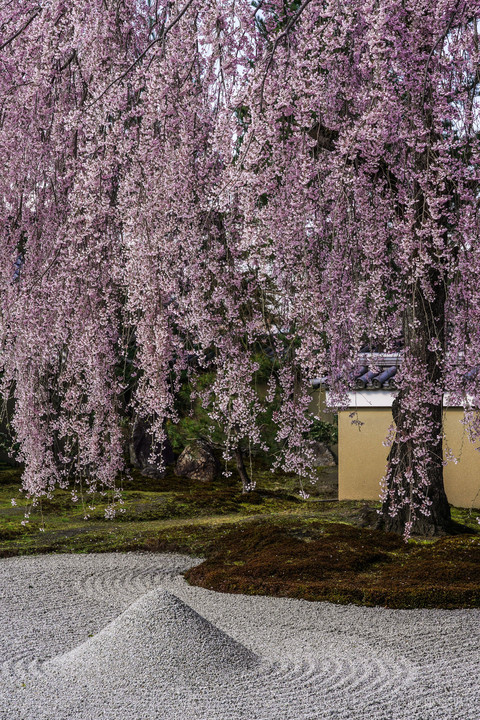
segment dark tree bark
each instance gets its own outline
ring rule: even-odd
[[[428,488],[425,494],[429,502],[428,512],[412,511],[411,506],[400,503],[399,511],[391,516],[388,496],[382,507],[382,524],[385,530],[403,534],[411,522],[410,533],[432,536],[448,532],[451,521],[450,510],[444,489],[443,470],[443,376],[442,363],[445,358],[446,342],[445,311],[447,292],[446,282],[447,270],[440,259],[441,254],[432,237],[425,237],[424,230],[433,220],[422,184],[416,178],[412,184],[415,212],[414,232],[417,240],[414,246],[428,252],[431,262],[427,280],[430,287],[427,297],[420,279],[405,278],[406,294],[411,297],[403,321],[405,357],[412,370],[421,369],[430,388],[436,389],[431,397],[423,397],[417,386],[410,397],[411,388],[402,386],[393,404],[392,411],[396,434],[388,459],[387,480],[389,491],[396,492],[400,488],[410,495],[412,502],[420,499],[422,475],[428,479]],[[427,147],[416,154],[415,161],[418,177],[428,178],[428,168],[435,155],[435,144],[439,140],[432,114],[432,89],[425,74],[424,94],[418,111],[423,117],[429,140]],[[449,236],[444,218],[438,227],[443,237],[444,248],[448,248]],[[420,439],[421,432],[415,433],[419,423],[428,422],[429,426],[424,443]],[[400,201],[396,210],[401,217],[406,209]],[[414,451],[422,450],[425,454],[420,462]],[[418,250],[414,250],[410,266],[414,267]],[[448,202],[452,187],[443,189]],[[432,186],[432,191],[436,194],[443,191]],[[393,193],[398,197],[394,181]],[[408,479],[409,471],[413,475]]]
[[[427,415],[430,423],[429,437],[435,439],[425,443],[426,459],[426,473],[429,483],[427,497],[430,502],[428,515],[418,512],[412,514],[411,508],[408,504],[400,508],[394,516],[390,514],[391,505],[388,497],[383,504],[380,528],[402,535],[408,522],[413,521],[411,533],[430,536],[447,533],[451,522],[450,509],[444,489],[443,472],[443,397],[440,391],[437,403],[425,402],[425,407],[417,407],[412,411],[402,409],[403,401],[409,392],[409,387],[401,389],[393,402],[392,413],[396,429],[396,435],[388,457],[387,481],[389,490],[394,489],[398,497],[398,489],[403,489],[414,502],[417,498],[416,488],[421,482],[415,451],[418,447],[418,438],[402,441],[401,436],[409,436],[415,429],[416,425]],[[446,292],[444,279],[439,271],[431,269],[429,280],[435,292],[433,299],[427,299],[418,282],[413,288],[410,308],[404,319],[404,333],[405,349],[409,360],[414,366],[426,369],[426,376],[431,384],[442,389],[442,371],[437,351],[431,349],[431,343],[434,339],[443,356],[445,349],[445,310]],[[411,468],[413,475],[411,484],[404,477],[404,471]],[[419,193],[419,203],[423,199]]]
[[[413,520],[411,533],[428,536],[441,535],[448,532],[451,522],[450,508],[444,490],[442,456],[442,439],[429,449],[429,462],[428,477],[430,484],[427,495],[431,503],[428,515],[417,514]],[[399,475],[403,469],[411,465],[415,445],[413,441],[402,442],[394,441],[388,458],[389,466],[388,482],[391,489],[393,482],[393,473]],[[411,511],[409,506],[404,506],[394,516],[390,516],[390,504],[387,499],[383,504],[381,517],[377,527],[389,532],[403,534],[407,524],[411,519]],[[410,422],[400,410],[401,393],[395,398],[392,408],[393,419],[399,432],[405,429],[405,424]],[[431,407],[432,419],[438,432],[442,432],[442,409],[438,407]],[[404,482],[403,486],[407,493],[411,491]]]
[[[237,446],[234,453],[238,472],[242,482],[242,494],[248,494],[251,490],[251,480],[247,472],[244,461],[243,457],[243,453],[239,444]]]

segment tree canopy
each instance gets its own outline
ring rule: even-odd
[[[307,440],[311,379],[325,377],[335,406],[346,407],[361,346],[403,349],[389,466],[385,480],[384,513],[386,527],[441,527],[449,518],[442,482],[443,396],[467,408],[466,422],[474,437],[479,437],[480,269],[478,203],[479,161],[479,1],[475,0],[256,0],[197,0],[142,2],[135,0],[28,0],[0,7],[0,145],[4,168],[0,180],[0,352],[2,396],[14,399],[13,425],[27,493],[38,497],[79,478],[112,487],[123,466],[120,421],[127,405],[153,420],[153,430],[161,440],[166,419],[176,420],[175,398],[183,378],[214,368],[211,414],[225,425],[231,453],[241,437],[261,445],[261,408],[254,387],[258,350],[274,358],[266,399],[281,398],[275,415],[284,467],[306,475],[313,456]]]

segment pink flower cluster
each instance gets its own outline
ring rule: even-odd
[[[183,379],[210,368],[216,372],[213,397],[205,398],[214,418],[223,423],[233,444],[241,439],[260,445],[261,405],[255,392],[255,352],[268,350],[273,360],[269,394],[282,400],[276,418],[284,466],[307,477],[312,460],[306,415],[311,377],[326,377],[337,406],[345,406],[359,349],[367,342],[390,349],[402,338],[406,349],[400,380],[400,412],[393,444],[404,449],[387,472],[385,498],[393,515],[408,504],[412,515],[429,512],[429,485],[441,459],[441,403],[445,390],[471,409],[469,428],[479,437],[480,375],[465,376],[480,358],[479,149],[479,0],[306,1],[190,0],[26,1],[0,9],[0,146],[4,169],[0,178],[0,329],[1,395],[14,400],[13,428],[25,468],[24,487],[29,495],[40,496],[71,482],[112,487],[123,469],[121,419],[129,407],[151,419],[157,439],[163,438],[165,419],[176,420],[175,399]]]

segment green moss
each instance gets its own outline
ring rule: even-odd
[[[18,527],[18,524],[6,523],[1,526],[0,532],[0,541],[16,539],[24,535],[25,531],[22,526]]]
[[[359,526],[364,520],[365,503],[329,500],[332,484],[327,475],[320,471],[312,498],[305,502],[298,498],[299,479],[293,475],[273,474],[258,461],[254,468],[258,489],[247,496],[241,494],[241,484],[236,476],[205,484],[177,477],[170,469],[164,479],[143,478],[136,470],[123,486],[124,512],[113,521],[104,518],[108,497],[89,498],[94,510],[73,502],[68,492],[58,491],[53,498],[32,509],[28,525],[21,525],[27,503],[18,493],[19,470],[6,470],[8,483],[0,470],[0,556],[53,552],[64,553],[145,551],[150,552],[175,551],[206,558],[204,563],[188,572],[189,582],[226,592],[275,595],[317,600],[394,607],[480,607],[480,540],[475,513],[454,509],[452,515],[457,525],[451,529],[461,533],[433,541],[414,540],[405,545],[399,537]],[[11,507],[11,497],[18,497],[18,507]],[[91,516],[84,521],[85,511]]]
[[[18,467],[0,466],[0,487],[4,486],[3,487],[11,485],[18,487],[20,485],[22,473],[22,467]]]

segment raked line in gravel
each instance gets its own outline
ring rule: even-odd
[[[0,720],[318,720],[479,720],[480,610],[390,610],[287,599],[222,594],[188,586],[180,574],[198,561],[179,554],[54,555],[0,559]]]

